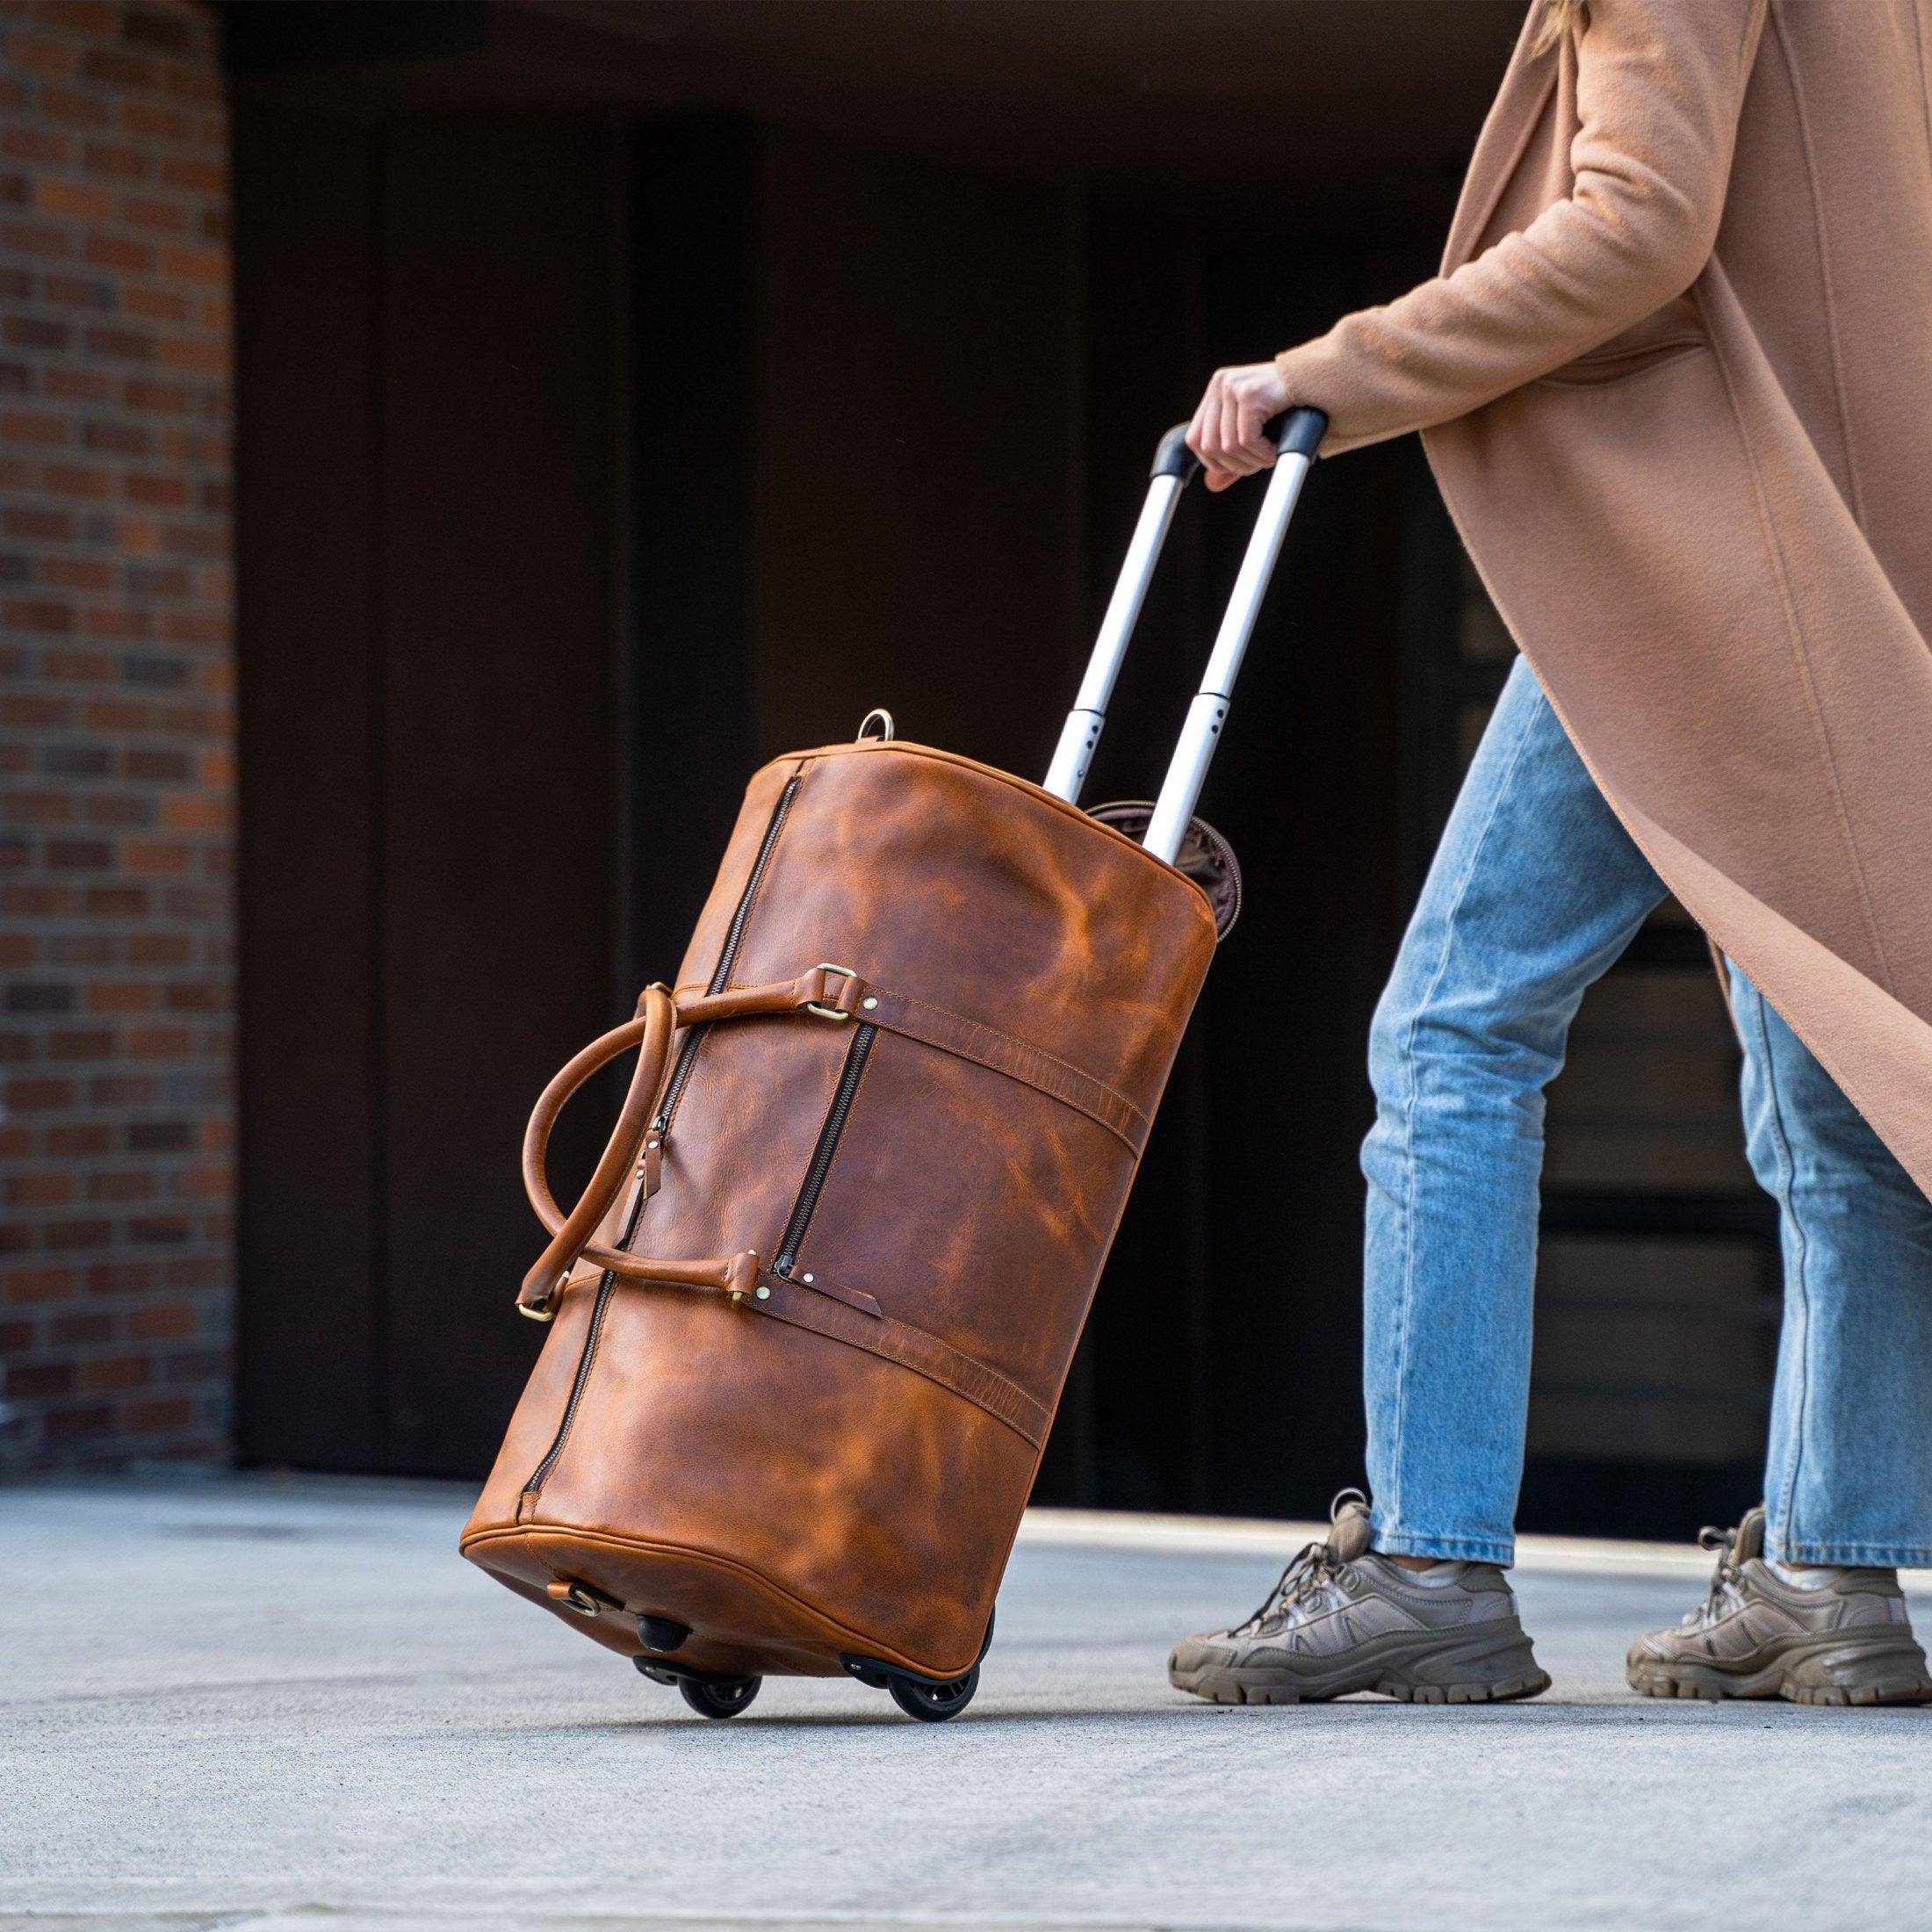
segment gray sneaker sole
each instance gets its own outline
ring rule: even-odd
[[[1626,1665],[1626,1679],[1632,1689],[1647,1697],[1709,1700],[1783,1698],[1799,1704],[1839,1706],[1897,1706],[1932,1703],[1932,1683],[1924,1653],[1915,1642],[1876,1631],[1863,1640],[1841,1633],[1785,1640],[1748,1659],[1732,1663],[1688,1658],[1662,1659],[1633,1652]]]
[[[1513,1619],[1475,1636],[1466,1629],[1450,1633],[1405,1633],[1375,1640],[1333,1657],[1319,1658],[1274,1651],[1237,1665],[1211,1659],[1184,1666],[1179,1649],[1170,1658],[1169,1678],[1175,1688],[1222,1705],[1287,1705],[1328,1700],[1360,1692],[1374,1692],[1399,1701],[1440,1705],[1510,1701],[1535,1697],[1549,1688],[1552,1679],[1537,1665],[1529,1638]]]

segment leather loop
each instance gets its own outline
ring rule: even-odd
[[[797,1012],[809,1007],[829,1015],[851,1018],[867,988],[856,974],[834,966],[819,964],[790,981],[730,989],[717,993],[680,989],[676,997],[677,1020],[681,1026],[704,1025],[720,1020]]]

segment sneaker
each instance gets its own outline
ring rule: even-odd
[[[1838,1705],[1920,1704],[1932,1698],[1925,1654],[1914,1638],[1894,1569],[1860,1567],[1833,1569],[1808,1588],[1787,1582],[1762,1559],[1766,1513],[1762,1505],[1749,1510],[1735,1531],[1703,1530],[1699,1545],[1719,1554],[1707,1598],[1676,1626],[1640,1638],[1629,1652],[1626,1677],[1633,1689],[1646,1696],[1710,1699],[1783,1698],[1797,1703]]]
[[[1326,1540],[1303,1547],[1257,1612],[1235,1628],[1186,1639],[1170,1657],[1169,1677],[1174,1687],[1222,1704],[1289,1704],[1371,1690],[1396,1699],[1436,1704],[1505,1700],[1534,1697],[1552,1682],[1538,1666],[1506,1579],[1496,1566],[1469,1562],[1442,1563],[1425,1573],[1411,1572],[1369,1551],[1370,1530],[1366,1498],[1346,1489],[1331,1504],[1332,1528]]]

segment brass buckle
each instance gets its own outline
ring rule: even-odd
[[[850,1013],[815,1002],[806,1002],[804,1010],[817,1016],[836,1022],[848,1021],[852,1017]],[[824,961],[816,963],[814,970],[836,972],[847,981],[856,980],[859,977],[854,968]]]

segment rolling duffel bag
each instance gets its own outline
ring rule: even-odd
[[[1279,458],[1204,680],[1157,804],[1081,811],[1077,802],[1121,662],[1177,501],[1196,466],[1179,429],[1164,439],[1128,559],[1044,787],[867,726],[857,742],[780,757],[755,775],[674,987],[646,988],[633,1019],[576,1055],[537,1101],[523,1150],[525,1187],[551,1237],[518,1299],[550,1331],[460,1546],[469,1559],[719,1718],[744,1709],[766,1674],[853,1675],[927,1719],[955,1715],[975,1691],[998,1589],[1081,1328],[1188,1014],[1240,894],[1232,854],[1193,812],[1262,595],[1324,422],[1305,410],[1282,419]],[[637,1062],[615,1130],[588,1187],[567,1215],[551,1196],[543,1162],[551,1124],[570,1094],[601,1066],[634,1049]]]

